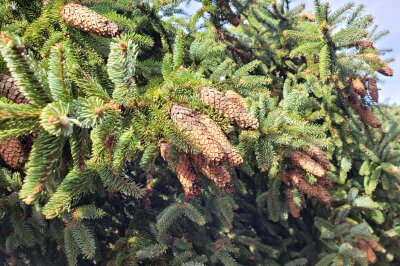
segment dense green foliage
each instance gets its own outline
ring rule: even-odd
[[[182,16],[181,1],[148,1],[120,0],[79,2],[118,24],[124,33],[112,39],[74,29],[64,22],[60,12],[67,0],[0,1],[0,73],[10,73],[30,103],[16,104],[3,97],[0,102],[0,139],[28,136],[33,142],[26,165],[16,171],[0,161],[0,265],[161,265],[366,265],[374,263],[362,247],[366,240],[376,244],[377,265],[400,265],[400,199],[399,194],[400,164],[400,114],[396,108],[374,102],[371,91],[361,98],[352,91],[351,80],[359,77],[379,80],[381,74],[388,74],[388,64],[380,57],[389,51],[376,48],[378,40],[388,32],[378,32],[371,16],[363,14],[364,7],[348,4],[338,10],[331,10],[328,4],[315,0],[315,14],[303,14],[304,5],[295,5],[289,0],[238,1],[232,0],[201,1],[201,7],[193,17]],[[199,149],[192,137],[170,120],[171,103],[177,103],[209,116],[220,126],[245,160],[239,168],[227,168],[237,189],[232,193],[223,192],[203,175],[201,195],[187,201],[172,166],[161,158],[159,143],[170,142],[175,151],[197,154]],[[306,192],[283,178],[284,173],[294,171],[293,152],[306,149],[311,145],[323,149],[332,165],[326,175],[331,199],[324,201],[317,177],[303,171],[309,188]],[[232,125],[228,119],[201,101],[199,91],[204,85],[222,91],[233,90],[245,97],[246,109],[260,122],[257,130],[244,130]],[[290,204],[302,210],[299,217],[294,217]],[[374,45],[362,45],[359,40],[372,41]],[[293,195],[289,203],[286,193]]]

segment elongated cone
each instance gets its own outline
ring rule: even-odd
[[[303,12],[299,14],[299,17],[310,21],[313,22],[315,21],[315,15],[313,13],[309,12]]]
[[[326,174],[326,170],[309,156],[303,153],[295,151],[291,153],[291,160],[294,166],[295,166],[302,169],[311,174],[318,177],[322,177]]]
[[[298,207],[294,201],[294,194],[291,188],[290,187],[286,187],[285,190],[285,195],[288,206],[289,207],[289,211],[293,217],[297,218],[300,217],[300,210],[299,205]]]
[[[385,253],[386,251],[387,250],[375,241],[373,240],[365,240],[370,247],[375,251],[381,253]]]
[[[377,71],[381,74],[385,76],[393,76],[393,69],[388,66],[385,66],[381,68]]]
[[[332,199],[332,198],[326,189],[319,185],[313,185],[309,184],[303,175],[299,172],[295,170],[291,170],[288,174],[289,174],[292,185],[297,188],[301,191],[308,195],[316,198],[320,201],[326,204],[327,204],[331,203]]]
[[[13,77],[7,74],[0,74],[0,95],[1,95],[12,101],[16,103],[29,103],[29,101],[23,94],[19,89],[16,84]]]
[[[358,98],[356,94],[353,92],[348,97],[348,102],[350,106],[359,116],[361,120],[364,123],[372,127],[376,128],[380,128],[382,125],[381,121],[377,118],[375,116],[370,109],[367,108],[363,106],[361,102]]]
[[[369,78],[368,81],[368,90],[371,98],[373,102],[378,102],[379,100],[379,93],[377,85],[377,83],[376,79],[372,78]]]
[[[105,17],[86,7],[78,4],[73,3],[69,3],[61,8],[61,14],[63,19],[66,24],[72,27],[86,32],[95,34],[106,37],[114,37],[121,34],[121,30],[118,25],[111,21]]]
[[[366,96],[366,91],[363,83],[360,77],[359,76],[352,80],[352,86],[355,92],[361,96],[364,97]]]
[[[217,165],[211,165],[207,164],[206,160],[200,155],[192,155],[192,161],[196,168],[197,169],[205,176],[214,182],[222,191],[227,192],[233,192],[234,190],[234,186],[231,180],[231,177],[229,173],[223,166]]]
[[[246,104],[244,98],[239,94],[232,90],[227,90],[224,94],[225,97],[229,99],[229,100],[238,104],[244,108],[246,108]]]
[[[370,49],[375,49],[375,48],[372,41],[368,40],[359,40],[357,41],[356,42],[356,46],[363,49],[367,49],[372,48]]]
[[[221,164],[225,159],[225,153],[221,145],[208,131],[207,127],[200,120],[197,114],[196,114],[189,109],[185,107],[175,104],[173,104],[170,110],[170,116],[173,122],[179,127],[185,131],[191,136],[194,143],[196,147],[200,148],[201,154],[206,158],[208,163],[215,164]]]
[[[198,178],[195,172],[192,164],[189,159],[187,155],[179,152],[177,160],[173,161],[173,167],[182,186],[186,197],[189,201],[194,198],[200,193],[200,183]],[[166,142],[161,142],[160,147],[161,155],[165,161],[170,161],[170,144]]]
[[[235,102],[231,100],[215,89],[207,87],[202,87],[200,90],[200,97],[202,101],[205,105],[210,107],[214,109],[225,117],[229,119],[231,123],[235,124],[239,127],[245,129],[249,129],[256,130],[259,125],[258,120],[251,115],[242,105]]]
[[[377,259],[376,255],[373,249],[369,246],[367,242],[363,240],[359,240],[357,243],[357,247],[364,253],[365,257],[370,265],[376,263]]]
[[[242,164],[243,163],[243,159],[240,154],[235,148],[229,141],[217,123],[216,123],[206,115],[199,115],[199,118],[202,123],[206,126],[209,132],[221,145],[225,153],[227,160],[228,164],[232,166],[238,166]]]
[[[321,165],[325,170],[329,171],[331,167],[329,159],[326,156],[323,150],[322,150],[318,147],[314,145],[313,145],[308,148],[304,150],[305,153]]]
[[[19,139],[15,138],[10,138],[0,142],[0,156],[7,165],[14,169],[18,169],[22,164],[23,163],[25,158],[24,149],[22,144]]]

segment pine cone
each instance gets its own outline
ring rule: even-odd
[[[355,92],[361,96],[364,97],[366,96],[366,91],[362,81],[360,77],[359,76],[352,80],[352,86]]]
[[[204,115],[200,115],[198,116],[201,122],[207,127],[208,131],[215,139],[217,141],[220,143],[226,155],[227,160],[229,165],[234,166],[238,166],[242,164],[243,163],[243,159],[240,154],[235,148],[229,141],[221,129],[218,124],[217,124],[211,119],[208,116]]]
[[[381,253],[385,253],[386,251],[387,250],[375,241],[373,240],[365,240],[370,247],[375,251]]]
[[[378,102],[379,100],[379,93],[377,85],[377,83],[376,79],[372,78],[369,78],[368,81],[368,87],[369,93],[373,102]]]
[[[306,181],[304,176],[299,172],[295,170],[291,170],[289,173],[290,179],[292,184],[301,191],[308,195],[316,198],[320,201],[326,204],[327,204],[331,203],[332,199],[331,195],[328,193],[326,189],[321,186],[317,185],[312,185],[310,184]]]
[[[16,84],[13,77],[10,75],[4,74],[0,74],[0,95],[1,95],[12,101],[16,103],[29,103],[29,101],[23,94],[19,89]]]
[[[234,190],[234,186],[231,180],[231,177],[228,171],[222,166],[215,165],[211,165],[207,164],[206,160],[200,155],[193,155],[192,157],[192,161],[196,168],[197,169],[205,176],[215,182],[216,184],[222,191],[227,192],[233,192]]]
[[[329,171],[331,167],[329,159],[326,156],[323,150],[322,151],[319,147],[312,145],[314,146],[310,146],[308,149],[304,150],[305,153],[321,165],[325,170]]]
[[[208,163],[215,164],[220,164],[224,161],[225,157],[225,153],[220,143],[213,138],[215,137],[208,133],[207,127],[202,123],[197,115],[189,109],[185,107],[175,104],[173,104],[170,110],[170,115],[172,120],[176,125],[184,130],[189,133],[192,138],[195,145],[200,148],[202,154],[208,161]]]
[[[388,66],[385,66],[381,68],[377,71],[381,74],[385,76],[393,76],[393,69]]]
[[[313,13],[309,12],[303,12],[299,14],[299,17],[310,21],[313,22],[315,21],[315,15]]]
[[[173,163],[173,168],[176,173],[179,180],[183,188],[186,198],[186,199],[190,200],[196,197],[200,192],[200,188],[201,188],[199,180],[195,172],[192,164],[186,154],[179,153],[177,159]],[[166,142],[161,142],[160,147],[161,155],[164,160],[168,162],[170,159],[170,144]]]
[[[286,187],[285,191],[285,195],[287,203],[288,203],[289,211],[293,217],[297,218],[300,217],[300,210],[299,206],[296,205],[294,201],[294,197],[292,189],[290,187]]]
[[[21,166],[25,159],[24,148],[20,140],[16,138],[10,138],[0,142],[0,156],[4,161],[7,165],[14,169],[18,169]]]
[[[291,153],[291,160],[294,166],[295,166],[302,169],[311,174],[318,177],[322,177],[326,174],[326,170],[309,156],[300,152],[295,151]]]
[[[105,17],[86,7],[78,4],[73,3],[69,3],[61,8],[61,13],[62,17],[66,24],[74,28],[81,30],[85,32],[93,33],[101,36],[108,37],[114,37],[121,34],[121,30],[118,25],[114,23]]]
[[[350,106],[359,116],[361,120],[364,123],[374,128],[379,128],[383,125],[382,124],[378,118],[376,118],[372,111],[362,105],[362,104],[355,93],[353,91],[348,97],[348,102]]]
[[[367,242],[363,240],[359,240],[357,243],[357,247],[364,253],[365,257],[370,265],[376,263],[377,260],[376,255],[373,249],[369,246]]]
[[[239,94],[232,90],[227,90],[224,95],[227,99],[237,104],[238,104],[244,108],[246,108],[246,104],[244,98]]]
[[[243,106],[229,99],[220,92],[212,88],[206,87],[202,87],[200,90],[200,96],[202,101],[206,106],[210,106],[225,117],[229,119],[231,123],[235,124],[240,128],[256,130],[259,125],[258,120],[251,116]]]
[[[356,42],[356,46],[363,49],[367,49],[372,48],[370,49],[375,49],[375,48],[372,41],[368,40],[359,40],[357,41]]]

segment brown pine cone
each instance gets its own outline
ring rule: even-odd
[[[361,101],[360,101],[357,96],[353,91],[348,97],[348,102],[350,106],[359,116],[361,120],[364,123],[374,128],[379,128],[383,125],[382,124],[378,118],[376,118],[372,111],[362,105]]]
[[[377,71],[381,74],[385,76],[393,76],[393,70],[392,68],[388,66],[383,66],[385,67],[382,67]]]
[[[243,159],[240,154],[235,148],[229,141],[217,123],[216,123],[206,115],[200,115],[198,116],[201,122],[207,127],[208,131],[215,139],[217,141],[220,143],[226,155],[227,161],[229,165],[234,166],[239,166],[243,163]]]
[[[375,49],[375,48],[372,41],[368,40],[359,40],[357,41],[356,42],[356,46],[363,49],[367,49],[372,48],[370,49]]]
[[[25,160],[24,148],[21,142],[18,138],[10,138],[0,142],[0,156],[7,165],[14,169],[18,169],[23,163]]]
[[[330,195],[326,189],[319,185],[313,185],[309,184],[303,175],[299,172],[295,170],[291,170],[288,174],[289,174],[292,185],[297,188],[301,191],[308,195],[316,198],[320,201],[326,204],[327,204],[331,203],[332,199],[331,195]]]
[[[225,97],[229,100],[238,104],[244,108],[246,108],[246,106],[245,99],[239,94],[232,90],[227,90],[224,94]]]
[[[0,74],[0,95],[1,95],[12,101],[16,103],[21,103],[26,104],[24,103],[29,103],[29,101],[19,89],[16,84],[13,77],[11,75],[5,74]]]
[[[235,102],[229,99],[220,92],[215,89],[207,87],[202,87],[200,90],[200,97],[203,103],[207,106],[211,107],[221,114],[225,117],[229,119],[231,123],[235,124],[239,127],[245,129],[251,129],[256,130],[259,125],[258,120],[251,115],[242,105]]]
[[[175,104],[173,104],[170,110],[170,116],[173,122],[179,127],[185,131],[191,136],[195,146],[199,148],[202,155],[207,159],[208,163],[215,164],[222,164],[225,158],[225,153],[223,148],[219,142],[215,140],[214,136],[209,133],[207,128],[200,120],[197,114],[196,114],[189,109],[185,107]]]
[[[294,201],[294,195],[292,190],[290,187],[286,187],[285,190],[285,195],[286,199],[289,209],[289,211],[293,217],[297,218],[300,217],[300,210],[299,205],[298,207]]]
[[[359,76],[352,80],[352,86],[355,92],[361,96],[361,97],[365,97],[366,95],[366,91],[363,83],[360,77]]]
[[[357,247],[364,253],[365,257],[370,265],[376,263],[377,259],[376,255],[373,249],[369,246],[367,242],[363,240],[359,240],[357,243]]]
[[[176,173],[179,180],[183,188],[186,198],[186,199],[190,200],[196,197],[200,192],[201,186],[192,164],[189,159],[187,155],[179,152],[177,159],[173,161],[173,169]],[[161,156],[165,161],[169,162],[170,158],[170,144],[167,142],[161,142],[160,145]]]
[[[386,251],[386,249],[380,245],[380,244],[373,240],[365,240],[370,247],[375,251],[381,253],[385,253]]]
[[[315,15],[313,13],[309,12],[303,12],[299,14],[299,17],[310,21],[313,22],[315,21]]]
[[[86,7],[78,4],[73,3],[69,3],[61,8],[61,14],[63,19],[66,24],[72,27],[86,32],[95,34],[106,37],[114,37],[121,34],[121,30],[118,25],[111,21],[105,17]]]
[[[309,156],[305,154],[300,152],[295,151],[291,153],[291,160],[294,166],[295,166],[302,169],[311,174],[318,177],[322,177],[326,174],[326,170]]]
[[[192,155],[192,161],[196,168],[197,169],[205,176],[213,181],[222,191],[227,192],[233,192],[234,190],[234,186],[231,180],[231,177],[228,171],[222,166],[215,165],[211,165],[207,164],[206,160],[200,155]]]
[[[321,165],[325,170],[329,171],[331,167],[329,159],[326,156],[323,150],[322,150],[318,147],[314,145],[313,145],[308,148],[304,150],[305,153]]]
[[[373,102],[378,102],[379,100],[379,93],[377,85],[377,83],[376,79],[372,78],[369,78],[368,81],[368,87],[369,93]]]

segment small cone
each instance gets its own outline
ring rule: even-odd
[[[215,139],[217,141],[220,143],[226,155],[227,160],[229,165],[234,166],[239,166],[243,163],[243,159],[240,154],[229,141],[219,126],[211,119],[208,116],[204,115],[200,115],[198,116],[201,122],[207,127],[208,131]]]
[[[372,41],[368,40],[360,40],[356,41],[356,46],[363,49],[375,49],[375,48]]]
[[[16,103],[29,103],[29,101],[19,89],[16,84],[13,77],[9,75],[5,74],[0,74],[0,95],[1,95],[12,101]]]
[[[173,104],[170,110],[170,115],[173,122],[179,127],[185,131],[190,134],[196,147],[200,148],[201,154],[207,159],[208,163],[215,164],[221,164],[225,159],[225,153],[220,143],[209,133],[207,128],[200,120],[197,114],[196,114],[189,109],[185,107],[175,104]]]
[[[231,123],[235,124],[239,127],[245,129],[249,129],[256,130],[259,125],[258,120],[253,117],[242,105],[235,102],[229,99],[220,92],[212,88],[206,87],[202,87],[200,90],[200,97],[203,103],[207,106],[211,107],[221,114],[225,117],[229,119]]]
[[[360,77],[358,77],[352,80],[352,86],[355,92],[361,96],[361,97],[365,97],[366,95],[366,91],[362,81]]]
[[[10,138],[0,142],[0,156],[4,161],[7,165],[14,169],[18,169],[21,166],[25,159],[24,148],[22,144],[19,139],[15,138]]]
[[[299,17],[310,21],[313,22],[315,21],[315,15],[313,13],[309,12],[303,12],[299,14]]]
[[[246,104],[244,98],[239,94],[232,90],[227,90],[224,95],[227,99],[235,103],[240,105],[241,107],[246,108]]]
[[[377,118],[375,116],[370,109],[367,108],[363,106],[362,105],[356,94],[353,91],[348,97],[348,102],[350,106],[359,116],[361,120],[364,123],[374,128],[380,128],[382,125],[381,121]]]
[[[229,173],[223,166],[213,165],[209,165],[207,164],[205,159],[200,155],[193,155],[192,158],[193,163],[198,170],[205,176],[215,182],[216,184],[222,191],[227,192],[233,192],[234,190],[234,186],[231,180],[231,177]]]
[[[368,81],[368,87],[369,93],[373,102],[378,102],[379,100],[379,93],[377,85],[377,83],[376,79],[372,78],[369,78]]]
[[[381,74],[385,76],[393,76],[393,69],[388,66],[385,66],[381,68],[377,71]]]
[[[78,4],[73,3],[69,3],[61,9],[61,13],[62,17],[66,24],[72,27],[86,32],[95,34],[106,37],[114,37],[121,34],[121,30],[118,25],[111,21],[105,17],[86,7]]]
[[[312,185],[307,182],[304,177],[301,173],[295,170],[291,170],[289,173],[290,179],[292,184],[301,191],[308,195],[316,198],[320,201],[326,204],[327,204],[331,203],[332,199],[331,195],[326,191],[326,189],[318,185]]]
[[[294,201],[294,195],[292,190],[290,187],[286,187],[285,191],[285,195],[286,199],[289,209],[289,211],[293,217],[297,218],[300,217],[300,210],[299,206],[296,205]]]
[[[357,247],[364,253],[365,257],[370,265],[376,263],[377,260],[376,255],[373,249],[369,246],[367,242],[363,240],[359,240],[357,243]]]
[[[325,170],[329,171],[331,167],[329,159],[328,159],[323,151],[319,147],[312,145],[314,146],[310,146],[308,149],[304,150],[304,152],[321,165]]]
[[[200,192],[200,184],[199,180],[189,159],[185,154],[179,153],[177,160],[174,160],[173,168],[176,173],[179,180],[183,188],[186,198],[190,200],[196,197]],[[169,161],[170,157],[170,144],[166,142],[161,142],[160,147],[161,155],[164,160]]]
[[[365,240],[370,247],[375,251],[381,253],[385,253],[386,251],[387,250],[375,241],[373,240]]]
[[[295,151],[291,153],[291,160],[294,166],[295,166],[302,169],[311,174],[318,177],[322,177],[326,174],[326,170],[309,156],[303,153]]]

